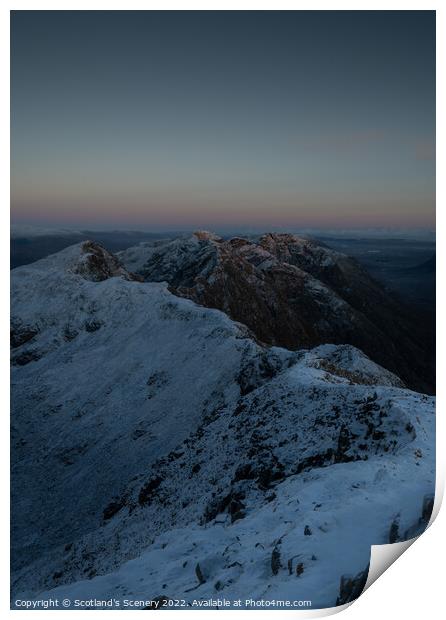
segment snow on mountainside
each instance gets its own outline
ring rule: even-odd
[[[51,257],[12,271],[12,388],[13,598],[139,598],[147,600],[162,596],[183,599],[186,605],[213,597],[311,600],[313,607],[333,605],[346,599],[340,596],[340,579],[346,574],[358,575],[369,563],[370,546],[409,537],[427,524],[434,486],[434,398],[403,389],[401,380],[350,345],[323,345],[313,349],[293,351],[259,344],[248,329],[218,310],[205,308],[170,293],[165,284],[140,281],[99,245],[90,242],[73,246]],[[201,242],[197,239],[177,241],[178,256],[184,244]],[[202,255],[203,269],[211,258]]]
[[[351,344],[361,349],[374,360],[400,376],[408,386],[421,391],[433,392],[434,375],[432,366],[416,321],[352,259],[312,240],[289,234],[264,234],[256,241],[239,238],[224,240],[210,233],[199,232],[194,235],[154,244],[144,244],[121,252],[120,257],[125,265],[148,281],[167,281],[171,291],[205,306],[223,310],[232,318],[247,325],[262,342],[292,349],[315,346],[329,342],[336,344]]]

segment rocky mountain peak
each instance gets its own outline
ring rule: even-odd
[[[316,244],[311,240],[294,234],[286,233],[276,233],[272,232],[270,233],[266,233],[261,236],[259,240],[259,244],[263,247],[273,250],[277,247],[281,247],[286,248],[290,245],[298,245],[302,247]]]
[[[198,240],[203,241],[208,241],[221,242],[222,238],[215,234],[211,232],[202,230],[198,230],[193,233],[193,234]]]
[[[268,233],[261,236],[259,240],[259,245],[282,261],[301,266],[315,264],[322,265],[326,267],[335,265],[339,267],[342,262],[351,260],[347,256],[342,254],[327,247],[312,239],[292,234],[284,233]]]
[[[98,243],[91,241],[85,241],[80,245],[81,255],[76,265],[73,270],[73,272],[81,275],[84,279],[97,282],[105,280],[112,277],[121,277],[127,280],[137,280],[142,281],[141,277],[131,273],[124,268],[118,259]]]

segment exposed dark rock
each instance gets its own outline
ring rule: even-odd
[[[132,439],[135,440],[136,440],[142,437],[148,433],[149,432],[147,429],[143,428],[136,428],[132,433]]]
[[[270,488],[273,483],[283,480],[285,477],[285,468],[280,462],[276,462],[270,466],[260,470],[257,479],[258,484],[261,489],[265,490]]]
[[[64,465],[71,466],[81,457],[87,452],[89,446],[88,442],[82,444],[63,449],[58,452],[57,456]]]
[[[244,518],[245,514],[244,509],[245,505],[242,501],[245,497],[245,493],[241,491],[233,491],[230,495],[230,500],[228,504],[228,512],[231,516],[231,522],[234,522],[239,519]]]
[[[16,348],[31,341],[39,332],[38,328],[34,326],[28,326],[24,325],[19,321],[15,319],[11,320],[10,336],[10,340],[11,348]]]
[[[238,467],[234,475],[233,481],[236,482],[236,481],[252,479],[255,478],[255,472],[253,469],[252,465],[249,463]]]
[[[339,463],[346,462],[353,460],[353,457],[351,457],[346,454],[349,449],[351,445],[351,434],[349,430],[346,425],[342,425],[339,432],[338,440],[337,449],[335,453],[335,462]]]
[[[277,575],[281,567],[281,554],[278,547],[277,546],[273,549],[271,557],[271,570],[273,575]]]
[[[304,564],[301,562],[299,562],[296,566],[296,575],[299,576],[303,574],[304,570]]]
[[[206,523],[216,518],[217,515],[227,510],[231,517],[231,522],[233,522],[244,517],[245,515],[244,508],[245,510],[245,505],[242,500],[245,499],[245,493],[242,491],[237,491],[233,489],[229,494],[220,499],[216,499],[207,506],[202,520]]]
[[[323,467],[333,462],[334,457],[334,453],[333,449],[329,448],[323,453],[319,453],[305,458],[298,464],[296,469],[296,473],[300,473],[305,470],[314,468]]]
[[[287,563],[287,564],[289,575],[292,575],[294,570],[294,561],[295,559],[300,557],[300,554],[297,554],[289,559]],[[297,564],[296,566],[296,574],[297,572]],[[302,564],[303,567],[303,564],[302,563],[298,563],[298,564]]]
[[[434,499],[435,501],[434,495],[429,494],[424,497],[422,509],[421,521],[427,524],[430,520],[433,511],[434,503]]]
[[[39,360],[43,354],[42,352],[35,349],[28,349],[13,357],[12,361],[14,365],[23,366],[31,362]]]
[[[78,335],[78,331],[68,325],[66,325],[63,332],[63,336],[66,341],[70,341],[74,340],[77,336]]]
[[[428,525],[433,511],[434,503],[434,494],[427,494],[423,499],[422,507],[421,511],[421,515],[418,520],[414,523],[406,530],[401,538],[404,540],[408,540],[416,537],[420,535],[424,532]]]
[[[247,406],[245,405],[247,404],[241,403],[237,405],[233,412],[233,416],[237,416],[241,414],[242,412],[246,410]]]
[[[167,384],[169,380],[169,374],[165,371],[156,371],[150,375],[146,383],[148,389],[147,398],[150,399],[154,397],[158,392],[162,388]]]
[[[143,505],[150,504],[157,490],[160,486],[163,480],[160,476],[156,476],[158,477],[153,478],[146,483],[141,489],[139,493],[138,500],[139,504],[143,506]]]
[[[344,605],[357,599],[361,594],[366,584],[369,570],[369,566],[367,566],[365,570],[353,577],[349,576],[342,576],[340,582],[340,590],[339,595],[336,601],[336,606]]]
[[[281,361],[272,359],[265,353],[254,360],[251,360],[242,367],[240,372],[236,378],[236,380],[240,387],[240,392],[242,396],[245,396],[261,385],[275,376],[282,368]]]
[[[197,563],[195,568],[195,572],[200,585],[205,583],[206,581],[205,577],[204,577],[200,566],[199,563]]]
[[[397,516],[392,522],[390,527],[388,540],[389,538],[389,544],[392,544],[399,541],[400,540],[399,527],[399,516]]]
[[[85,330],[90,333],[94,332],[98,330],[102,327],[102,322],[100,321],[94,320],[90,320],[85,323]]]
[[[184,455],[184,451],[171,451],[168,456],[168,460],[171,461],[172,461],[176,460],[180,458]]]
[[[103,520],[106,521],[110,519],[122,509],[126,505],[126,501],[124,497],[123,497],[112,500],[106,507],[103,512]]]

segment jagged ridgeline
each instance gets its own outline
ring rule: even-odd
[[[295,350],[327,343],[351,344],[359,348],[375,361],[400,376],[407,386],[418,391],[433,393],[435,377],[432,351],[426,345],[426,338],[418,320],[365,271],[356,261],[315,241],[289,234],[265,234],[255,241],[238,238],[224,240],[210,233],[198,232],[188,237],[142,244],[120,253],[122,263],[148,281],[167,281],[171,291],[205,306],[222,310],[235,320],[247,325],[261,342]]]
[[[77,244],[43,260],[12,270],[12,580],[13,598],[134,598],[160,601],[183,599],[187,605],[219,596],[227,598],[310,600],[313,608],[332,606],[355,598],[364,586],[371,545],[403,540],[424,529],[431,513],[435,477],[434,430],[434,398],[405,388],[416,386],[417,364],[422,365],[415,336],[410,337],[397,304],[350,259],[301,238],[267,234],[254,243],[241,239],[223,240],[200,232],[190,238],[138,246],[116,257],[94,242]],[[419,374],[419,381],[427,385],[429,377]]]

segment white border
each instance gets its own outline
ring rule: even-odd
[[[0,38],[2,47],[1,66],[4,89],[0,102],[2,126],[1,175],[2,208],[0,212],[2,241],[0,245],[0,263],[3,267],[1,274],[0,292],[2,301],[1,364],[2,431],[1,438],[3,508],[0,512],[3,540],[1,592],[2,610],[17,617],[28,612],[9,610],[9,555],[5,552],[9,547],[9,429],[8,422],[9,400],[9,176],[9,30],[9,10],[153,10],[157,9],[174,10],[309,10],[437,10],[437,204],[441,205],[445,197],[445,126],[444,111],[446,107],[445,85],[446,67],[446,6],[440,1],[404,1],[400,0],[348,1],[321,0],[294,2],[290,1],[246,0],[207,1],[179,0],[150,1],[130,0],[124,3],[118,0],[103,0],[70,2],[63,0],[41,1],[16,1],[1,9]],[[348,609],[349,617],[366,620],[383,611],[388,618],[394,613],[409,619],[420,614],[438,616],[438,612],[443,609],[443,586],[444,561],[439,551],[441,543],[445,544],[446,518],[444,509],[437,521],[422,537],[423,542],[419,542],[393,566],[389,570],[389,575],[380,580]],[[437,396],[437,486],[436,511],[443,493],[446,452],[444,448],[445,412],[444,413],[445,387],[441,380],[443,369],[442,352],[446,350],[441,310],[444,304],[445,231],[442,211],[437,208],[437,315],[439,319],[437,326],[437,374],[439,378]],[[317,611],[261,612],[265,617],[282,617],[284,612],[300,618],[328,615],[322,610]],[[217,614],[237,614],[246,620],[258,611],[202,611],[199,617],[204,619]],[[88,614],[111,613],[106,611],[70,612],[81,613],[85,619]],[[54,610],[50,616],[56,620],[60,613]],[[182,615],[195,612],[181,611]],[[35,613],[46,614],[45,610]]]

